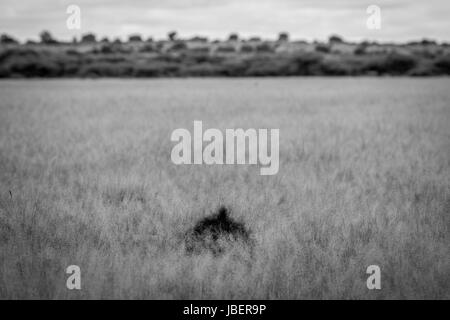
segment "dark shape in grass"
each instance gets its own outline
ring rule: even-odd
[[[246,228],[244,224],[236,221],[230,217],[227,207],[221,206],[216,212],[198,221],[195,226],[188,230],[185,236],[185,240],[186,250],[188,254],[197,254],[208,251],[217,256],[223,253],[231,244],[241,244],[252,250],[253,244],[250,231]]]

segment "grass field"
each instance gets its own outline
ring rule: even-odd
[[[450,79],[374,78],[271,78],[263,79],[93,80],[0,81],[0,298],[125,298],[218,298],[300,299],[307,298],[365,298],[370,299],[411,298],[450,298]],[[202,120],[205,128],[280,128],[280,169],[276,176],[260,176],[258,166],[234,165],[173,165],[170,159],[172,130],[182,127],[192,130],[193,120]],[[219,257],[185,254],[182,238],[185,231],[221,204],[231,207],[233,216],[251,229],[256,243],[253,258],[238,247]],[[81,266],[82,290],[67,291],[65,267],[73,264]],[[381,290],[368,290],[366,268],[373,263],[381,267]]]

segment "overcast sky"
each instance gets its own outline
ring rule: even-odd
[[[245,37],[258,35],[264,38],[275,38],[280,31],[288,31],[293,39],[326,40],[330,34],[338,34],[349,40],[407,41],[428,38],[444,41],[450,40],[450,0],[428,0],[424,1],[402,0],[378,0],[374,1],[354,0],[317,0],[313,1],[289,0],[134,0],[127,1],[110,0],[0,0],[0,33],[8,33],[20,39],[36,39],[40,31],[47,29],[58,39],[70,39],[75,36],[91,31],[100,37],[107,36],[111,38],[120,37],[124,39],[131,33],[139,33],[145,38],[151,36],[156,39],[166,37],[167,31],[176,30],[180,37],[190,37],[196,35],[203,35],[212,38],[224,38],[232,32],[236,32]],[[67,15],[66,10],[69,4],[79,5],[81,12],[81,30],[69,30],[66,26]],[[381,8],[381,30],[369,30],[366,26],[367,15],[366,8],[373,3]]]

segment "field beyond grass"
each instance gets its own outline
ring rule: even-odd
[[[284,299],[337,299],[450,298],[450,78],[415,79],[407,78],[269,78],[263,79],[66,80],[0,81],[0,298],[77,299],[81,298],[216,299]],[[171,148],[170,133],[177,128],[193,129],[193,120],[202,120],[204,128],[280,128],[280,170],[276,176],[260,176],[258,166],[236,165],[174,165],[170,159]],[[255,243],[253,258],[238,247],[221,256],[184,254],[183,233],[220,204],[232,208],[232,216],[252,230]],[[77,264],[81,269],[81,290],[67,290],[65,268]],[[368,290],[366,268],[374,264],[381,267],[381,290]]]

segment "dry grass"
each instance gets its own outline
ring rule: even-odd
[[[450,298],[450,79],[334,79],[303,79],[187,80],[1,81],[0,89],[0,298],[288,298]],[[203,120],[204,127],[229,128],[280,128],[280,172],[274,176],[260,176],[257,166],[174,166],[170,160],[170,132],[179,127],[192,128],[193,120]],[[210,255],[185,255],[181,235],[199,219],[220,204],[232,207],[235,216],[252,230],[256,241],[253,260],[239,249],[217,258]],[[65,268],[71,264],[80,265],[82,274],[82,291],[67,291]],[[366,267],[378,263],[382,272],[382,290],[369,291],[366,287]]]

